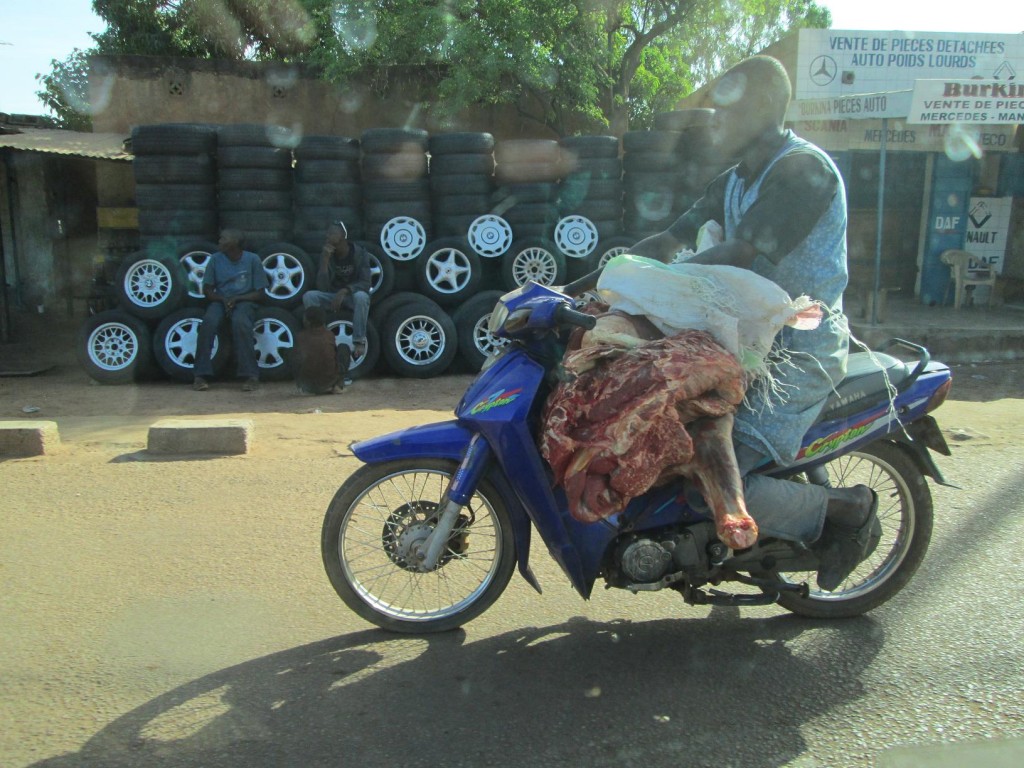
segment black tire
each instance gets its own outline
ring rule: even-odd
[[[427,131],[421,129],[407,128],[385,128],[366,129],[360,137],[360,145],[363,153],[399,153],[413,150],[427,152],[429,137]]]
[[[216,187],[212,184],[136,184],[135,195],[136,206],[141,210],[215,210],[217,203]]]
[[[691,129],[705,128],[709,126],[714,114],[714,110],[709,108],[690,108],[654,114],[654,129],[661,131],[685,131]]]
[[[297,206],[311,207],[322,206],[346,206],[357,207],[361,205],[363,197],[363,186],[355,182],[309,182],[307,183],[297,183],[294,188],[294,199]]]
[[[180,232],[213,231],[217,230],[218,220],[216,212],[213,208],[205,210],[164,210],[139,208],[138,213],[139,232],[148,234],[163,233],[174,234]]]
[[[560,209],[568,211],[573,206],[584,205],[594,202],[612,202],[618,205],[621,213],[621,208],[624,189],[621,179],[603,180],[593,179],[584,175],[575,175],[561,182],[559,189],[558,202]]]
[[[623,136],[622,142],[624,157],[628,157],[630,153],[675,153],[677,147],[680,140],[680,134],[674,131],[652,130],[638,130],[636,131],[627,131]]]
[[[491,207],[489,195],[481,194],[458,195],[436,196],[434,200],[434,211],[436,216],[456,215],[483,215],[489,212]]]
[[[506,340],[500,339],[489,332],[487,328],[487,323],[492,311],[503,294],[502,290],[491,290],[481,292],[467,300],[451,314],[456,327],[460,356],[473,373],[479,371],[489,355],[506,344]]]
[[[499,185],[537,183],[556,183],[563,174],[563,167],[558,163],[553,162],[513,163],[497,163],[495,170],[495,180]]]
[[[546,182],[511,184],[503,185],[494,191],[492,198],[493,204],[507,207],[519,204],[544,203],[552,203],[557,200],[559,189],[558,185]]]
[[[338,136],[304,136],[294,151],[295,158],[299,162],[310,160],[358,160],[360,153],[359,141],[353,138]]]
[[[294,244],[279,242],[261,247],[258,252],[266,273],[269,285],[265,292],[265,302],[269,307],[289,308],[299,304],[303,293],[315,285],[315,268],[312,261],[306,252]]]
[[[216,150],[217,136],[216,129],[211,126],[188,123],[168,123],[135,126],[131,132],[131,150],[134,155],[178,155],[211,154]]]
[[[461,514],[438,567],[432,573],[416,573],[401,550],[412,537],[402,535],[418,526],[429,525],[429,514],[437,510],[442,495],[459,464],[439,459],[414,459],[362,466],[345,481],[330,503],[322,527],[321,548],[324,567],[334,589],[349,608],[366,621],[393,632],[420,634],[453,630],[480,615],[496,601],[509,582],[516,563],[513,529],[504,501],[493,484],[483,477],[470,502],[472,517]],[[454,597],[452,589],[472,578],[467,594]],[[360,580],[360,572],[376,573],[365,581]],[[375,543],[369,532],[380,531],[380,540]],[[390,569],[383,579],[382,569]],[[348,534],[350,528],[361,533]],[[414,598],[419,605],[408,604]]]
[[[543,238],[534,238],[530,237],[516,240],[501,260],[502,281],[506,290],[513,290],[532,280],[542,285],[553,286],[565,284],[567,271],[566,258],[550,240]]]
[[[658,173],[663,172],[667,169],[673,169],[679,166],[679,156],[674,153],[629,153],[623,157],[623,169],[626,174],[647,173]]]
[[[136,184],[172,184],[199,185],[213,183],[215,176],[215,166],[212,156],[204,154],[195,155],[144,155],[134,157],[132,164],[133,174]]]
[[[778,602],[793,613],[814,618],[846,618],[862,615],[892,598],[909,582],[923,560],[927,551],[933,526],[933,503],[926,480],[912,457],[897,444],[879,440],[860,450],[835,459],[827,465],[833,487],[844,487],[860,483],[868,484],[879,496],[878,515],[883,527],[882,537],[876,549],[837,590],[827,593],[813,588],[806,599],[794,593],[783,593]],[[783,573],[782,577],[790,581],[814,583],[815,573]]]
[[[559,141],[563,149],[578,158],[584,159],[595,158],[604,159],[617,158],[619,154],[619,141],[617,137],[612,135],[580,135],[578,136],[564,137]]]
[[[356,160],[307,160],[295,166],[295,181],[300,184],[319,183],[351,183],[356,182],[361,178],[360,165]]]
[[[461,174],[445,175],[430,175],[429,180],[431,192],[435,195],[462,194],[490,194],[494,188],[494,180],[490,175],[476,174]]]
[[[617,157],[612,159],[594,159],[578,160],[574,163],[567,164],[565,169],[564,178],[576,176],[584,176],[591,179],[609,181],[620,180],[623,172],[623,161]]]
[[[293,198],[290,190],[245,190],[221,189],[217,196],[217,204],[221,211],[282,211],[291,212]]]
[[[371,281],[370,294],[373,301],[382,300],[394,291],[397,269],[394,260],[387,256],[383,248],[378,244],[365,241],[359,242],[367,251],[370,262]]]
[[[121,307],[130,314],[147,319],[161,318],[178,307],[184,297],[187,277],[179,263],[174,257],[163,255],[153,255],[141,250],[124,259],[117,271],[115,287]]]
[[[572,215],[584,216],[594,222],[601,220],[605,221],[621,219],[623,212],[622,200],[587,200],[574,206],[560,207],[560,212],[563,216]]]
[[[387,319],[394,310],[407,303],[423,298],[420,294],[413,291],[399,291],[393,293],[379,301],[371,301],[371,307],[369,317],[370,323],[377,327],[378,329],[382,329]]]
[[[221,168],[218,177],[218,190],[279,190],[286,191],[292,188],[292,169],[238,168]]]
[[[391,370],[398,375],[411,378],[428,378],[442,374],[452,363],[458,352],[457,336],[454,324],[450,317],[437,303],[426,297],[421,296],[395,308],[384,322],[381,336],[382,352],[385,361]]]
[[[292,165],[292,155],[290,150],[286,148],[259,146],[223,146],[218,149],[217,158],[219,169],[234,168],[290,169]]]
[[[482,276],[480,257],[474,252],[465,238],[453,237],[440,239],[427,244],[417,258],[416,265],[417,285],[422,294],[444,306],[460,304],[478,291]]]
[[[206,267],[210,256],[218,250],[217,244],[204,240],[199,240],[183,245],[177,250],[175,255],[186,277],[185,296],[184,301],[194,303],[201,301],[204,297],[202,290],[202,282]]]
[[[398,153],[392,154],[363,155],[361,162],[362,177],[367,180],[380,180],[405,181],[426,178],[428,167],[426,154]]]
[[[189,383],[194,379],[195,362],[199,329],[203,322],[204,308],[196,306],[181,308],[169,314],[160,321],[153,333],[153,350],[157,365],[172,379]],[[226,321],[219,329],[215,338],[211,360],[215,376],[221,375],[225,369],[231,354],[229,325]]]
[[[87,318],[80,329],[77,348],[79,362],[92,379],[103,384],[124,384],[146,377],[152,368],[151,331],[145,322],[123,310],[113,309],[98,313]]]
[[[432,157],[429,166],[429,172],[433,175],[478,174],[490,176],[493,172],[495,167],[494,159],[490,155],[482,154],[450,154]]]
[[[494,150],[495,159],[500,164],[524,165],[535,164],[558,164],[562,156],[561,147],[558,141],[547,139],[511,139],[496,142]]]
[[[360,379],[369,376],[374,370],[378,363],[381,352],[380,338],[377,330],[372,322],[367,324],[366,350],[361,356],[351,356],[347,376],[353,379]],[[353,326],[350,312],[345,312],[329,318],[327,326],[334,336],[336,345],[347,344],[351,350],[353,339]]]
[[[482,154],[486,155],[492,153],[495,145],[495,140],[492,134],[484,132],[452,132],[432,134],[428,140],[428,147],[431,155],[435,156],[455,154]]]
[[[393,202],[406,202],[413,201],[420,202],[429,200],[431,195],[431,189],[428,181],[424,179],[404,182],[398,181],[367,181],[362,186],[362,196],[364,201],[376,203]]]
[[[589,271],[605,266],[612,257],[626,252],[638,242],[635,238],[624,235],[619,235],[614,237],[603,239],[599,242],[593,253],[589,256],[587,262]]]
[[[229,228],[239,229],[246,235],[259,231],[276,232],[288,232],[292,230],[294,225],[294,217],[291,211],[270,210],[266,211],[238,210],[221,210],[220,215],[220,225],[222,229]]]
[[[282,381],[293,377],[293,371],[289,359],[301,326],[292,313],[280,307],[263,307],[258,310],[253,333],[257,361],[262,381]]]
[[[242,146],[273,147],[287,149],[291,149],[298,145],[301,137],[293,131],[282,126],[266,124],[231,124],[219,126],[218,131],[218,148]]]

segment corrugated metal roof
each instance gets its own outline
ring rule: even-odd
[[[110,133],[91,133],[54,129],[25,128],[19,128],[19,133],[0,134],[0,148],[10,148],[18,150],[100,159],[130,161],[134,155],[124,150],[124,143],[128,136],[124,134]]]

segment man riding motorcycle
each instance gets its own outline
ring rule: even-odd
[[[750,472],[766,462],[789,463],[795,459],[803,437],[846,370],[849,330],[842,308],[842,293],[847,284],[846,243],[847,210],[843,181],[826,152],[783,128],[791,94],[791,81],[780,63],[769,56],[754,56],[725,71],[710,91],[715,141],[723,156],[736,159],[739,163],[709,183],[704,195],[666,231],[642,240],[630,252],[668,262],[683,248],[694,248],[699,230],[707,220],[717,221],[724,228],[724,241],[687,258],[687,262],[742,267],[771,280],[793,297],[807,295],[821,303],[826,318],[815,331],[785,329],[777,336],[773,370],[778,396],[770,398],[764,391],[751,391],[735,418],[733,436],[747,507],[763,535],[808,543],[819,557],[818,586],[825,591],[835,590],[870,552],[881,533],[875,494],[864,485],[841,490],[773,478]],[[691,491],[691,503],[705,505],[696,491]]]

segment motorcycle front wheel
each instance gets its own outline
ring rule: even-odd
[[[814,618],[845,618],[861,615],[889,600],[907,584],[923,560],[929,544],[933,522],[933,504],[927,482],[910,455],[898,445],[890,442],[877,442],[833,460],[826,465],[832,487],[849,487],[862,483],[873,489],[879,497],[878,515],[883,531],[877,547],[836,590],[829,592],[815,588],[815,572],[777,574],[782,579],[797,583],[805,581],[813,587],[806,598],[794,593],[782,593],[778,602],[793,613]]]
[[[411,553],[431,534],[443,502],[442,497],[458,464],[452,460],[400,460],[364,466],[351,475],[335,494],[323,522],[321,546],[324,565],[332,585],[345,604],[364,619],[384,629],[404,633],[432,633],[455,629],[484,612],[504,592],[515,566],[515,548],[510,518],[500,495],[489,481],[482,481],[470,501],[460,513],[437,567],[428,572],[418,571]]]

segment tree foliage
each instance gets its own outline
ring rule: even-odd
[[[93,0],[94,9],[108,24],[89,52],[75,51],[43,78],[42,100],[62,118],[69,119],[75,100],[61,97],[61,89],[79,81],[87,53],[168,55],[205,58],[241,58],[302,63],[330,81],[370,83],[382,90],[389,88],[389,73],[413,68],[427,81],[432,96],[427,108],[450,115],[472,105],[513,104],[523,116],[561,134],[571,129],[620,131],[650,124],[653,114],[673,108],[679,99],[732,63],[767,46],[791,28],[829,26],[831,14],[812,0]]]

